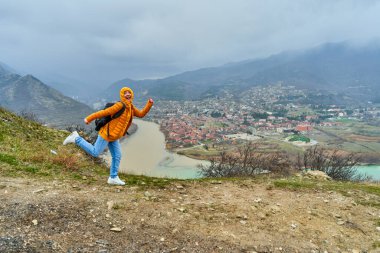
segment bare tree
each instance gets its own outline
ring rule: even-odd
[[[280,153],[266,153],[258,152],[258,146],[250,142],[238,148],[236,152],[227,153],[224,149],[217,157],[209,159],[210,163],[208,166],[200,165],[199,167],[201,175],[207,177],[240,177],[253,176],[265,172],[271,172],[285,174],[289,173],[291,168],[290,163],[284,155]]]
[[[297,164],[298,169],[303,170],[317,170],[325,172],[329,176],[333,179],[338,180],[346,181],[351,180],[353,181],[358,180],[364,180],[369,178],[366,176],[362,176],[358,175],[356,167],[360,161],[360,157],[354,153],[343,154],[343,152],[336,150],[327,150],[317,145],[306,150],[302,155],[298,155]]]

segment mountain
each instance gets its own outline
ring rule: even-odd
[[[234,91],[242,91],[253,86],[281,83],[285,85],[292,85],[298,88],[322,90],[337,92],[344,92],[361,99],[376,99],[380,91],[380,47],[370,46],[359,48],[352,47],[345,43],[330,43],[309,50],[285,52],[265,58],[234,63],[212,68],[205,68],[187,72],[161,79],[153,80],[136,80],[126,79],[115,83],[102,92],[102,96],[106,96],[122,86],[136,87],[143,97],[152,97],[162,99],[184,100],[189,99],[198,99],[204,96],[217,94],[222,89],[234,87]]]
[[[0,73],[0,105],[17,113],[29,113],[34,115],[41,121],[49,125],[62,128],[73,124],[78,125],[82,125],[84,117],[91,113],[93,111],[90,107],[65,96],[56,90],[48,86],[30,74],[23,76],[4,71]]]
[[[0,75],[13,73],[16,74],[20,74],[19,71],[16,70],[4,63],[0,61]]]

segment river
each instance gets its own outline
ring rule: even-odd
[[[128,137],[121,142],[122,156],[120,167],[120,172],[131,174],[143,175],[157,177],[164,177],[186,179],[200,177],[197,167],[198,164],[207,164],[207,162],[189,158],[185,156],[178,155],[170,152],[165,149],[165,139],[164,135],[159,129],[159,125],[155,123],[141,120],[139,119],[134,119],[134,123],[138,125],[138,129],[136,133]],[[380,180],[380,165],[370,165],[368,166],[358,166],[358,172],[367,174],[375,180]],[[107,155],[108,161],[110,157],[109,152]]]
[[[142,175],[158,177],[164,177],[186,179],[199,177],[197,166],[199,164],[208,164],[204,161],[201,161],[176,154],[170,152],[165,149],[165,136],[159,129],[159,125],[155,123],[141,120],[139,119],[134,119],[133,122],[138,126],[138,130],[132,135],[121,141],[122,157],[119,171],[130,174]]]
[[[357,167],[357,171],[361,174],[365,174],[372,177],[373,181],[374,180],[380,181],[380,165],[367,165],[365,166],[359,166]]]

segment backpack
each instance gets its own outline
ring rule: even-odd
[[[122,102],[121,102],[123,105],[122,109],[121,109],[113,115],[106,116],[95,120],[95,130],[98,131],[104,126],[112,120],[117,118],[121,116],[125,110],[126,109],[126,105]],[[105,109],[106,109],[114,105],[115,103],[113,102],[111,103],[107,103],[104,108]],[[108,131],[109,133],[109,128]]]

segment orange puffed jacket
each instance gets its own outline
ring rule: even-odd
[[[129,101],[125,99],[124,95],[126,91],[129,91],[132,95],[131,101],[133,101],[134,94],[132,90],[127,87],[123,87],[120,91],[120,102],[116,103],[112,106],[103,110],[96,112],[86,117],[86,119],[89,123],[94,120],[106,116],[113,115],[123,108],[122,101],[126,106],[125,110],[121,116],[117,118],[112,120],[104,126],[99,130],[99,135],[106,140],[110,142],[115,141],[119,139],[125,135],[132,122],[133,116],[136,116],[142,118],[148,113],[154,103],[148,101],[145,106],[143,110],[139,110]]]

